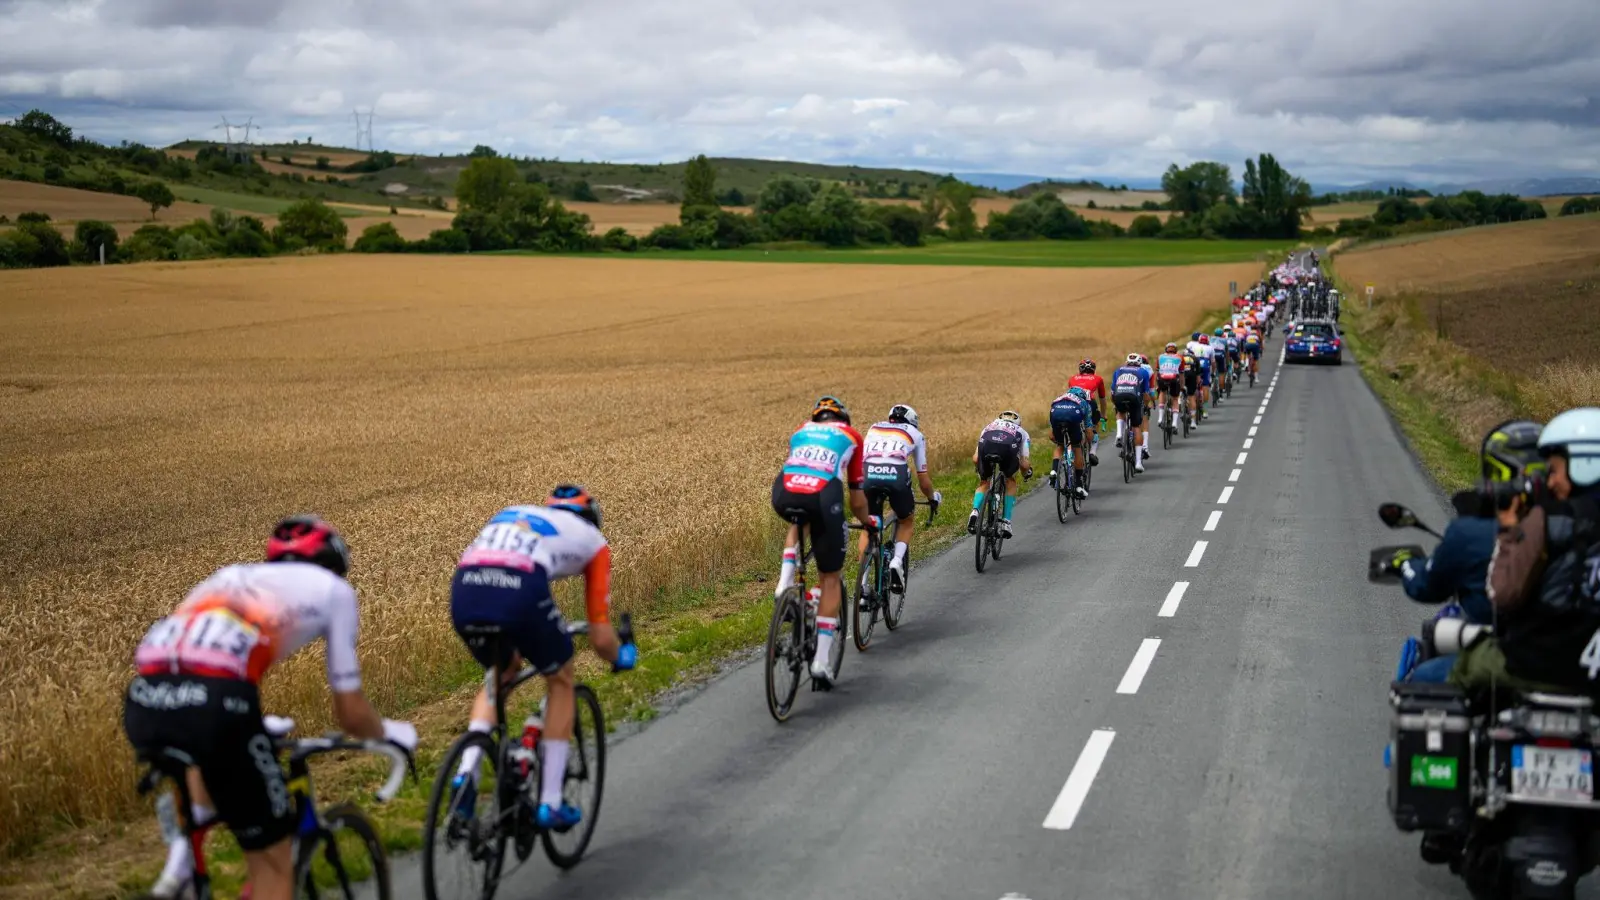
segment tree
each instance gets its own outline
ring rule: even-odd
[[[960,241],[972,240],[978,236],[979,230],[973,204],[976,194],[975,187],[947,175],[937,186],[936,191],[944,206],[944,219],[947,235],[951,240]]]
[[[843,185],[833,182],[826,185],[812,201],[811,207],[816,239],[831,246],[850,246],[856,244],[862,227],[861,205]]]
[[[318,156],[315,160],[315,169],[323,171],[329,170],[331,166],[330,159],[325,156]]]
[[[12,125],[19,130],[42,140],[57,144],[62,147],[70,147],[73,142],[73,130],[50,115],[38,109],[33,109],[15,120]]]
[[[155,220],[158,209],[171,207],[176,199],[173,193],[164,181],[151,181],[141,184],[134,195],[149,206],[151,210],[151,219]]]
[[[382,222],[367,227],[354,243],[353,251],[363,253],[394,253],[405,252],[407,242],[400,236],[392,222]]]
[[[731,187],[727,191],[717,195],[718,206],[724,206],[741,207],[746,205],[746,199],[742,191],[736,187]]]
[[[83,220],[76,224],[72,252],[73,257],[79,261],[88,263],[98,261],[102,246],[107,260],[115,260],[118,247],[119,237],[115,227],[105,222],[94,220]]]
[[[484,212],[507,212],[518,206],[531,190],[545,193],[543,186],[527,184],[520,176],[512,160],[490,156],[480,156],[473,159],[458,177],[455,191],[460,209]]]
[[[587,180],[580,179],[573,186],[570,192],[570,196],[574,201],[589,202],[598,202],[599,198],[595,193]]]
[[[1128,227],[1128,236],[1138,238],[1151,238],[1158,237],[1161,233],[1163,225],[1162,220],[1156,215],[1144,214],[1135,217]]]
[[[500,155],[492,147],[482,144],[477,145],[469,152],[468,157],[473,159],[486,158],[495,158]]]
[[[684,191],[681,208],[685,209],[702,206],[714,207],[718,206],[715,190],[716,170],[710,161],[703,153],[690,160],[685,167],[684,180]]]
[[[1567,198],[1558,211],[1559,216],[1581,215],[1591,212],[1600,211],[1600,197],[1593,198],[1578,196]]]
[[[1268,238],[1295,238],[1299,236],[1301,223],[1308,217],[1313,198],[1309,183],[1291,174],[1278,163],[1272,154],[1263,153],[1254,161],[1247,161],[1242,194],[1242,206],[1254,221],[1250,223],[1253,236]]]
[[[609,230],[602,238],[602,246],[607,250],[623,252],[633,252],[638,250],[639,240],[625,228],[621,226],[616,226]]]
[[[924,241],[924,217],[917,208],[903,204],[883,204],[867,207],[870,218],[884,226],[892,242],[909,247],[921,246]]]
[[[1224,163],[1205,161],[1181,168],[1172,163],[1162,177],[1162,189],[1168,196],[1168,207],[1175,212],[1186,215],[1201,215],[1213,205],[1233,196],[1230,168]]]
[[[68,244],[62,234],[49,224],[38,222],[20,222],[16,227],[16,232],[32,239],[34,246],[30,265],[37,267],[67,266],[71,260]]]
[[[312,247],[326,251],[340,251],[344,249],[348,228],[342,218],[319,198],[312,198],[294,203],[279,214],[279,225],[274,230],[273,239],[280,247],[289,248],[298,241],[301,246]]]

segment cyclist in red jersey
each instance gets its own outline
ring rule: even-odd
[[[1081,387],[1089,394],[1091,403],[1091,417],[1090,426],[1091,445],[1089,453],[1090,465],[1098,466],[1098,451],[1099,431],[1103,429],[1103,404],[1107,395],[1104,379],[1096,373],[1096,364],[1092,359],[1086,358],[1079,363],[1079,374],[1070,378],[1068,387]]]

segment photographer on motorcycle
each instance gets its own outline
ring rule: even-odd
[[[1583,407],[1564,412],[1550,421],[1541,434],[1537,446],[1548,467],[1547,475],[1527,477],[1497,513],[1499,529],[1488,575],[1488,596],[1498,617],[1495,640],[1481,641],[1464,652],[1450,679],[1466,689],[1494,682],[1519,690],[1548,690],[1596,694],[1600,665],[1600,407]]]
[[[1391,560],[1390,567],[1400,574],[1406,595],[1422,604],[1438,605],[1459,597],[1460,617],[1470,624],[1491,625],[1493,613],[1487,593],[1487,576],[1498,528],[1493,497],[1510,495],[1529,472],[1544,469],[1536,446],[1541,430],[1536,422],[1515,419],[1492,428],[1481,443],[1480,456],[1483,481],[1481,489],[1459,492],[1451,501],[1459,516],[1449,524],[1432,555],[1421,561],[1402,550]],[[1418,664],[1406,679],[1413,682],[1446,683],[1457,656],[1453,653],[1434,657]],[[1446,608],[1440,615],[1451,616],[1457,611]]]

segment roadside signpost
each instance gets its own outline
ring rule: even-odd
[[[1371,283],[1365,283],[1365,292],[1367,300],[1367,309],[1370,310],[1372,303],[1372,298],[1374,294],[1375,286]]]

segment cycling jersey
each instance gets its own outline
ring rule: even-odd
[[[1159,355],[1157,362],[1160,379],[1164,381],[1174,380],[1180,376],[1184,367],[1184,359],[1176,354],[1164,354]]]
[[[1206,355],[1206,346],[1196,339],[1188,342],[1182,349],[1187,351],[1190,354],[1198,358]]]
[[[1069,380],[1069,387],[1081,387],[1090,394],[1091,400],[1096,398],[1103,400],[1106,396],[1106,388],[1104,379],[1097,374],[1086,374],[1080,373]]]
[[[319,566],[307,562],[238,563],[222,568],[191,590],[174,612],[151,627],[135,651],[135,663],[140,675],[188,675],[233,679],[259,684],[270,667],[318,638],[326,638],[327,681],[335,693],[357,691],[362,683],[355,648],[358,625],[356,594],[347,581]]]
[[[1150,392],[1151,386],[1150,373],[1141,366],[1124,366],[1114,371],[1112,378],[1112,393],[1119,396],[1136,396],[1145,394]]]
[[[589,622],[608,622],[611,556],[608,544],[600,530],[581,516],[567,510],[546,508],[535,505],[520,505],[506,508],[494,515],[460,557],[456,568],[490,567],[531,573],[538,569],[551,581],[583,574],[586,581],[586,609]],[[468,586],[514,578],[513,574],[499,575],[478,571],[460,576]]]
[[[980,434],[979,444],[1004,444],[1018,448],[1020,456],[1028,456],[1031,452],[1031,440],[1028,432],[1018,423],[1005,419],[997,418],[987,425]]]
[[[807,422],[791,436],[788,455],[781,471],[784,488],[790,492],[803,494],[820,493],[832,480],[846,480],[850,488],[860,488],[864,480],[864,468],[861,451],[863,439],[854,428],[841,422]]]
[[[909,424],[884,421],[872,425],[865,436],[862,454],[866,465],[892,465],[905,466],[914,461],[917,473],[926,472],[927,468],[925,436],[915,427]]]

